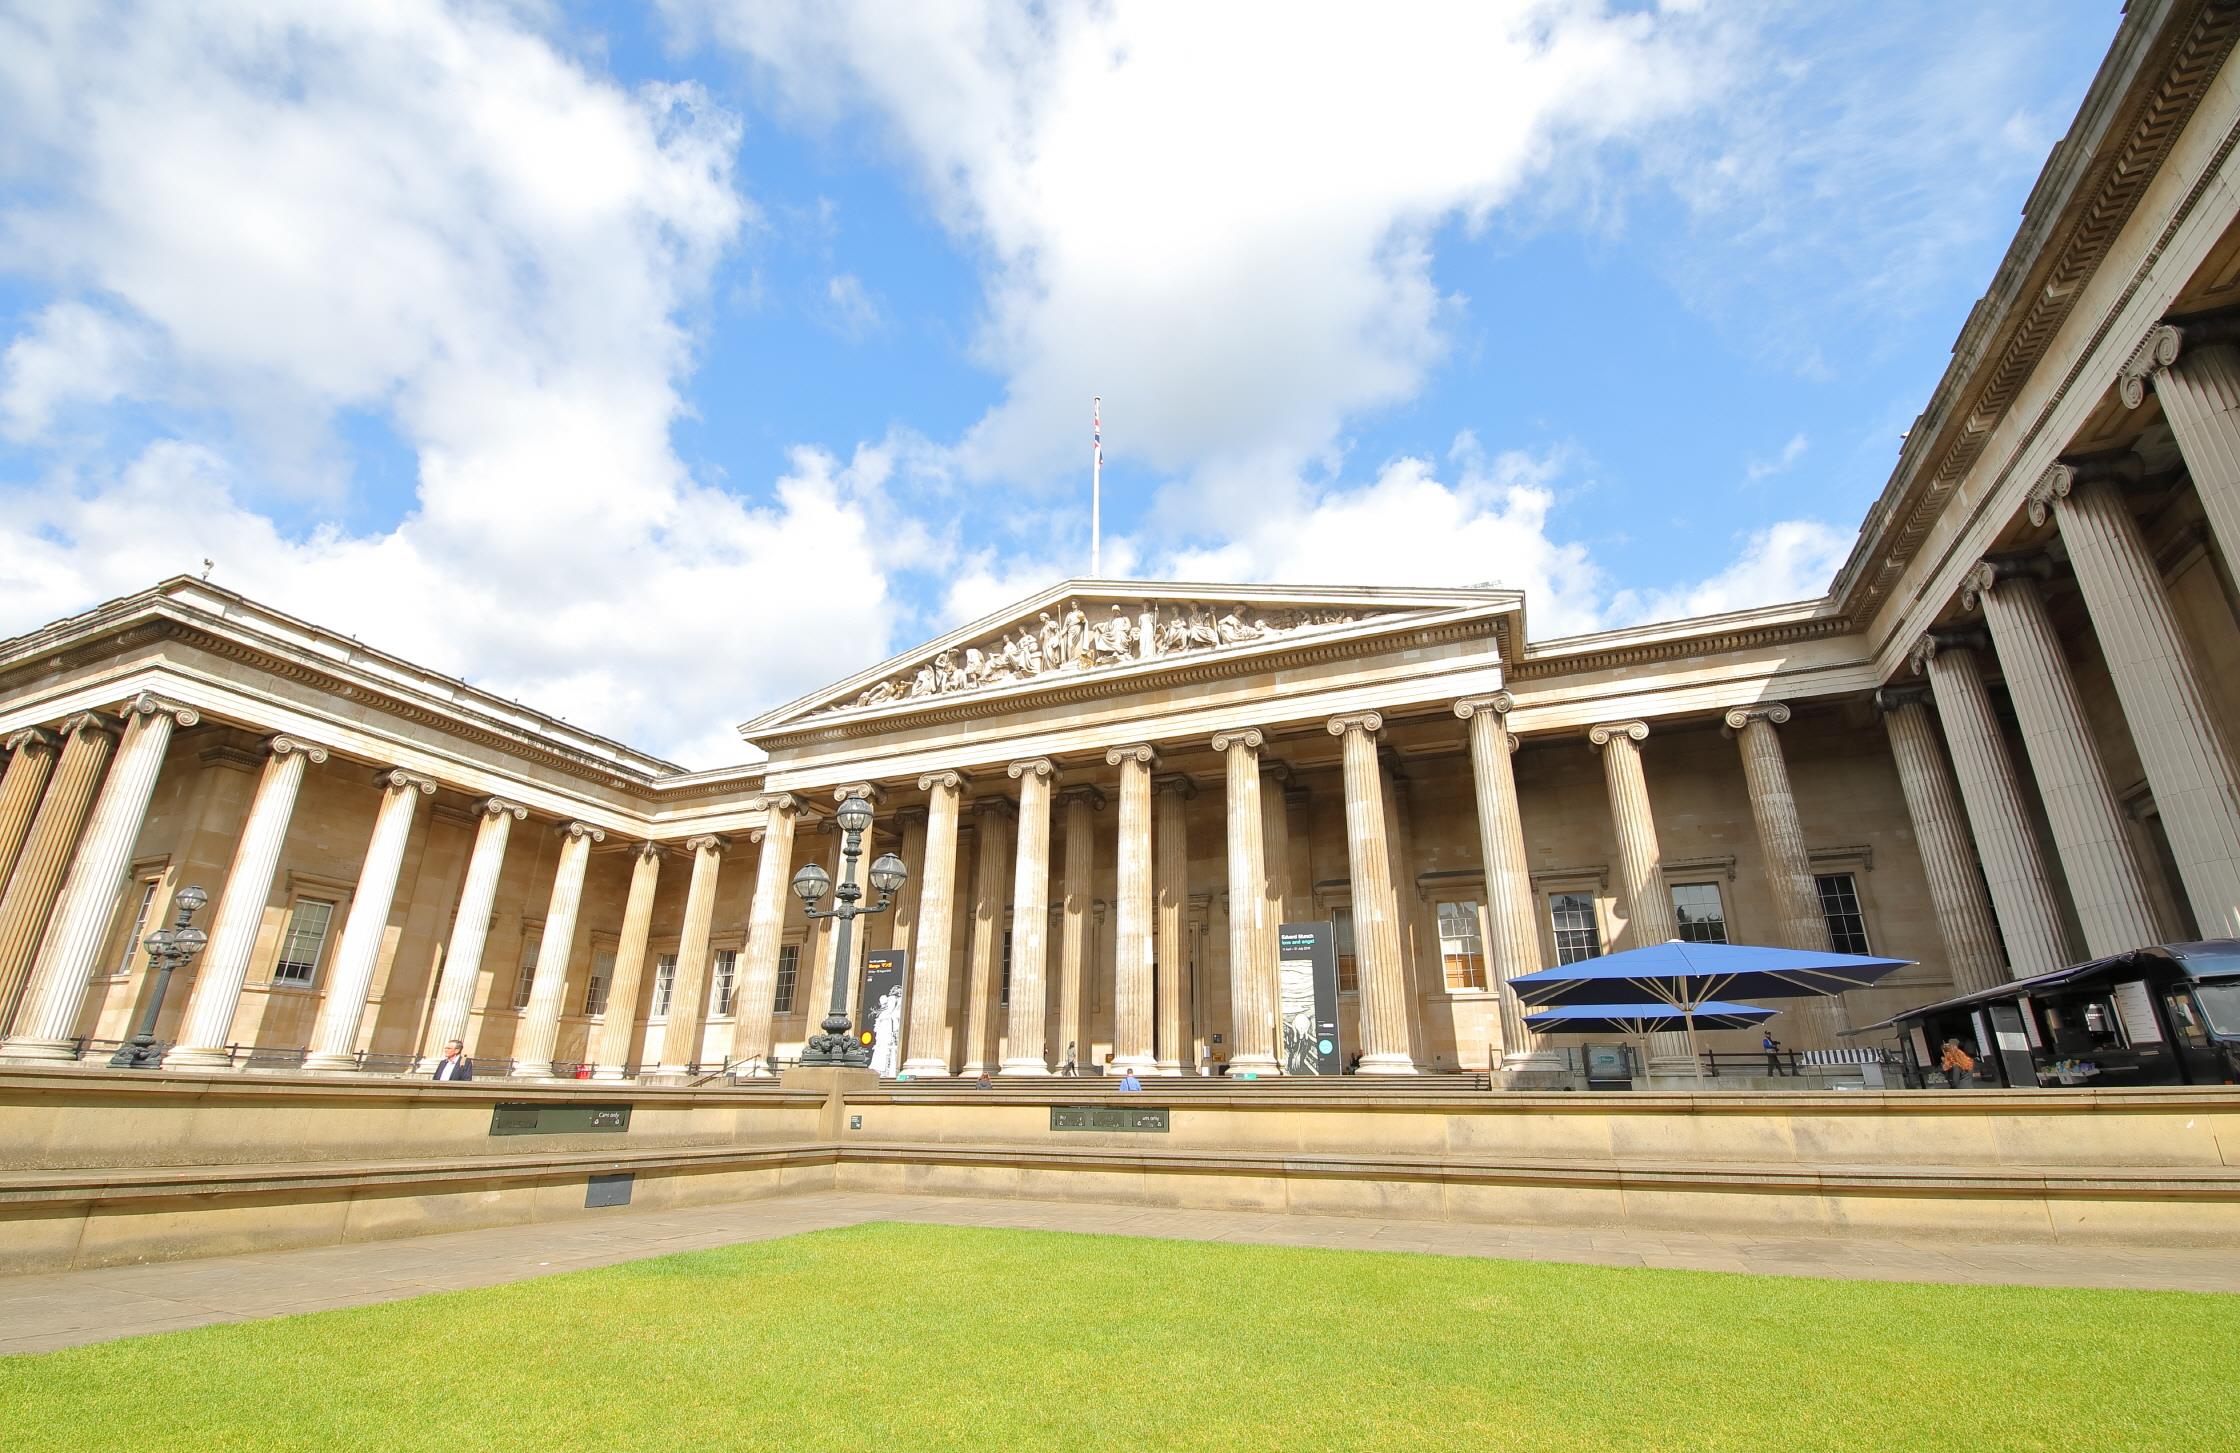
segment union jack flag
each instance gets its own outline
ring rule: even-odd
[[[1093,400],[1093,445],[1096,464],[1101,467],[1101,397]]]

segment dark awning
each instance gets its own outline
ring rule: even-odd
[[[2139,972],[2155,967],[2172,969],[2194,980],[2240,977],[2240,939],[2223,939],[2199,942],[2147,946],[1909,1009],[1876,1023],[1843,1031],[1846,1036],[1854,1036],[1944,1013],[2060,987],[2099,975],[2111,975],[2124,970]]]

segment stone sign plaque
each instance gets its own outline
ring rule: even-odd
[[[1169,1110],[1164,1108],[1109,1107],[1101,1106],[1051,1106],[1050,1111],[1050,1130],[1055,1131],[1101,1131],[1165,1133],[1169,1130]]]
[[[549,1104],[529,1102],[502,1102],[493,1107],[490,1135],[609,1133],[625,1133],[629,1127],[632,1107],[627,1104]]]

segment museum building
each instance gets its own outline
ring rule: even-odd
[[[1283,1070],[1277,925],[1334,924],[1344,1047],[1363,1075],[1528,1071],[1546,1060],[1503,981],[1550,965],[1673,937],[1878,953],[1918,962],[1874,989],[1779,1017],[1777,1037],[1827,1050],[1898,1008],[2148,943],[2240,935],[2240,597],[2240,74],[2230,64],[2240,5],[2135,2],[1843,567],[1820,599],[1562,639],[1534,638],[1528,598],[1512,590],[1069,581],[742,724],[763,763],[694,773],[197,579],[178,577],[0,644],[0,1060],[29,1065],[103,1054],[129,1033],[155,982],[140,943],[190,884],[209,891],[208,945],[166,993],[157,1030],[169,1068],[423,1074],[452,1037],[491,1075],[680,1081],[784,1065],[815,1031],[837,974],[838,935],[788,890],[804,863],[839,872],[835,806],[858,794],[874,808],[870,852],[898,854],[908,882],[854,948],[903,954],[902,1066],[913,1079],[1116,1066],[1163,1074]]]

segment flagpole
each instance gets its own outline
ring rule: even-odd
[[[1092,410],[1093,430],[1092,500],[1092,559],[1091,578],[1101,578],[1101,396],[1093,398]]]

